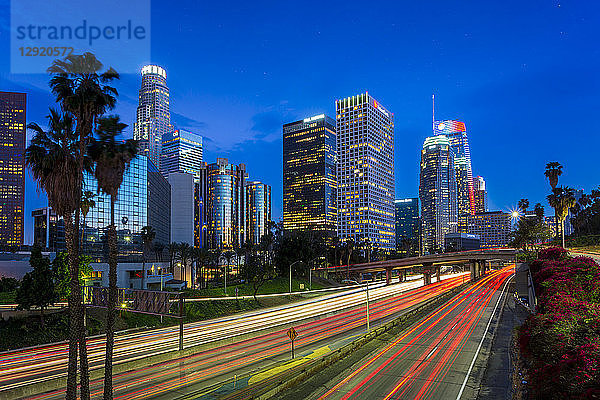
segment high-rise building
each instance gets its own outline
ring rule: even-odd
[[[492,212],[486,212],[474,215],[467,214],[460,216],[461,232],[465,232],[469,234],[478,235],[480,238],[480,246],[482,249],[508,246],[512,229],[512,218],[511,214],[500,211],[494,211]]]
[[[369,241],[372,247],[390,250],[395,248],[394,203],[395,193],[394,162],[394,116],[367,92],[336,101],[336,139],[338,160],[337,165],[338,188],[337,193],[338,221],[338,236],[342,241],[350,238]]]
[[[178,172],[184,172],[192,174],[198,180],[203,165],[203,152],[202,137],[189,131],[178,129],[163,135],[162,140],[162,151],[160,169],[161,173],[166,177],[169,173]]]
[[[49,251],[58,252],[66,250],[65,235],[64,220],[56,215],[55,211],[50,207],[42,207],[32,211],[32,216],[34,220],[33,226],[34,240],[34,244],[38,244],[44,249]]]
[[[486,183],[483,177],[477,176],[474,180],[474,210],[476,214],[483,213],[488,211],[488,197],[486,187]]]
[[[142,78],[141,87],[139,91],[139,104],[137,108],[136,122],[134,124],[134,139],[139,140],[139,145],[140,153],[147,156],[160,170],[162,140],[163,136],[172,130],[170,120],[169,89],[166,82],[166,72],[162,67],[154,65],[147,65],[142,68],[141,73]]]
[[[417,255],[419,251],[420,235],[419,198],[395,199],[395,226],[396,248],[398,252],[406,253],[408,255]]]
[[[247,182],[246,191],[246,204],[247,208],[246,213],[247,222],[246,224],[248,231],[247,239],[254,245],[259,244],[263,236],[268,233],[269,227],[269,223],[271,220],[271,187],[258,181]]]
[[[25,189],[24,156],[26,140],[26,93],[0,92],[0,246],[19,246],[23,244],[24,236],[24,205]]]
[[[217,163],[207,164],[206,179],[206,194],[203,201],[204,213],[203,220],[207,227],[204,241],[208,248],[231,248],[242,245],[246,240],[247,229],[246,224],[246,182],[247,176],[245,164],[234,165],[229,163],[227,158],[217,158]]]
[[[456,176],[458,214],[475,214],[475,206],[473,188],[473,180],[470,151],[465,124],[460,121],[450,120],[434,121],[434,135],[443,135],[448,137],[451,146],[454,151],[454,164]]]
[[[186,243],[191,246],[195,246],[195,214],[198,212],[195,200],[195,188],[194,177],[192,174],[184,172],[173,172],[166,175],[171,188],[171,200],[170,215],[171,221],[170,238],[171,242],[182,243]]]
[[[421,204],[422,238],[422,253],[430,253],[444,249],[444,238],[447,233],[453,233],[457,231],[458,213],[457,214],[456,176],[454,162],[454,153],[449,138],[443,134],[425,138],[421,154],[420,177],[419,196]]]
[[[133,159],[125,173],[115,205],[115,223],[117,231],[119,254],[120,259],[131,257],[136,260],[140,258],[143,250],[141,231],[144,226],[150,226],[155,230],[156,234],[154,241],[166,245],[170,243],[171,222],[170,218],[171,202],[170,186],[167,180],[163,177],[151,160],[142,154]],[[83,246],[86,252],[96,258],[104,258],[106,245],[106,230],[110,223],[110,197],[100,192],[95,199],[95,206],[91,208],[85,219],[84,238]],[[84,189],[97,193],[97,182],[91,174],[84,174]]]
[[[336,233],[337,218],[336,195],[337,184],[336,175],[336,144],[335,121],[331,118],[322,114],[283,125],[283,225],[285,230],[310,230],[322,232],[329,237],[334,237]]]

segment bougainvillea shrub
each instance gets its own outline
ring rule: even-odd
[[[522,355],[530,362],[531,397],[538,399],[600,399],[600,267],[592,259],[585,257],[570,258],[563,248],[550,248],[539,252],[539,258],[530,264],[538,302],[537,313],[530,316],[520,330],[519,342]]]

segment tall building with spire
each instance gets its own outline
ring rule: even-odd
[[[465,123],[460,121],[450,120],[439,120],[434,122],[433,131],[433,135],[443,135],[447,137],[454,152],[454,164],[456,179],[458,215],[471,214],[475,214],[475,207],[472,170],[470,152]]]
[[[160,170],[162,142],[163,136],[171,131],[172,127],[170,122],[169,89],[166,82],[166,72],[162,67],[155,65],[147,65],[142,68],[141,72],[142,80],[141,87],[139,91],[139,104],[137,108],[136,120],[134,124],[134,139],[139,140],[139,147],[141,154],[146,155],[155,165]]]
[[[394,151],[394,115],[367,92],[336,101],[336,138],[338,159],[337,166],[338,190],[337,200],[338,212],[338,237],[343,241],[349,239],[369,241],[373,248],[391,250],[395,249],[395,217],[394,202],[395,196]]]
[[[25,163],[24,155],[26,142],[26,93],[0,92],[0,246],[19,246],[23,244],[24,238],[24,231]]]
[[[457,205],[457,190],[454,154],[450,139],[444,135],[436,135],[425,139],[421,154],[419,196],[421,204],[422,238],[422,253],[429,253],[444,250],[444,236],[448,233],[453,233],[457,231],[458,220]]]

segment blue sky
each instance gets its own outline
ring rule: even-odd
[[[395,115],[396,196],[401,197],[417,196],[420,151],[424,138],[431,133],[431,94],[436,93],[436,118],[464,120],[468,129],[474,174],[486,177],[491,208],[505,210],[515,206],[519,198],[528,197],[531,203],[544,202],[549,188],[543,177],[545,162],[557,160],[565,166],[561,183],[588,190],[599,185],[597,157],[600,140],[595,124],[600,100],[598,29],[600,7],[596,2],[566,1],[519,1],[487,2],[478,1],[314,2],[152,2],[152,56],[138,59],[136,68],[150,62],[166,67],[170,89],[172,120],[177,126],[202,134],[205,138],[205,161],[213,162],[217,156],[246,164],[251,177],[273,186],[273,217],[280,219],[282,206],[281,124],[319,113],[334,114],[334,100],[367,90]],[[10,74],[7,56],[0,58],[0,90],[28,91],[28,120],[41,122],[53,100],[47,89],[47,75]],[[126,73],[117,85],[121,96],[116,112],[133,127],[140,76]],[[26,206],[26,242],[32,239],[30,210],[46,203],[36,192],[34,183],[28,180]],[[2,0],[0,51],[8,55],[7,2]]]

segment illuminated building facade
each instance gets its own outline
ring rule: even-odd
[[[24,156],[26,140],[26,93],[0,92],[0,246],[19,246],[23,244],[24,236],[24,213],[25,179],[24,169],[25,163]]]
[[[207,227],[206,242],[208,248],[232,248],[245,244],[247,231],[246,222],[246,182],[247,176],[245,164],[234,165],[229,163],[227,158],[217,158],[217,163],[207,164],[207,194],[202,204],[206,208],[204,214]]]
[[[202,162],[202,136],[196,134],[182,129],[177,129],[162,136],[162,152],[160,164],[160,171],[165,177],[169,174],[175,172],[186,172],[193,175],[197,180],[203,165]]]
[[[65,235],[64,220],[56,215],[55,211],[50,207],[43,207],[32,211],[33,222],[34,244],[38,244],[43,249],[48,251],[57,252],[66,251]]]
[[[163,136],[172,130],[170,120],[169,89],[166,82],[166,72],[162,67],[154,65],[147,65],[142,68],[141,72],[142,80],[141,87],[139,91],[139,104],[137,108],[136,120],[134,124],[134,139],[139,140],[139,148],[140,154],[147,156],[160,170],[162,140]]]
[[[271,187],[258,181],[247,182],[246,191],[246,204],[247,208],[246,212],[247,222],[246,226],[248,230],[247,240],[254,245],[259,244],[263,236],[268,232],[271,219]]]
[[[396,247],[395,234],[395,215],[394,206],[395,190],[394,167],[394,116],[367,92],[336,101],[337,176],[338,180],[337,200],[338,212],[338,237],[343,241],[350,238],[369,241],[372,247],[391,251]]]
[[[159,242],[167,246],[170,242],[171,224],[170,214],[171,206],[170,186],[167,180],[163,177],[151,160],[142,154],[133,159],[125,173],[115,205],[115,219],[120,259],[131,258],[138,261],[142,254],[142,246],[141,231],[144,226],[151,226],[156,232],[155,242]],[[101,258],[105,256],[106,242],[106,230],[110,223],[110,197],[100,192],[95,199],[95,206],[91,208],[85,219],[84,238],[83,245],[86,253],[96,258]],[[84,189],[98,194],[97,182],[91,174],[84,174]]]
[[[486,212],[474,215],[467,214],[460,216],[460,220],[461,232],[465,232],[469,234],[478,235],[480,238],[480,246],[482,249],[508,246],[510,240],[510,236],[512,228],[512,218],[511,214],[500,211]]]
[[[336,195],[337,186],[336,175],[336,144],[335,121],[331,118],[322,114],[283,125],[283,225],[285,230],[312,230],[322,232],[329,237],[335,236],[337,220]]]
[[[457,213],[456,176],[454,162],[454,153],[449,138],[443,134],[425,138],[421,155],[419,197],[421,202],[422,239],[422,251],[426,254],[444,250],[444,238],[446,234],[457,232],[458,215]]]
[[[410,255],[418,255],[419,250],[420,236],[419,198],[406,198],[404,199],[396,199],[394,203],[395,207],[395,225],[396,251]]]
[[[473,187],[473,180],[470,151],[465,124],[460,121],[450,120],[434,121],[434,135],[443,135],[447,137],[454,152],[454,164],[456,176],[458,215],[475,214],[475,205]]]
[[[474,211],[476,214],[483,213],[488,211],[488,199],[486,187],[486,183],[483,177],[477,176],[474,180]]]

